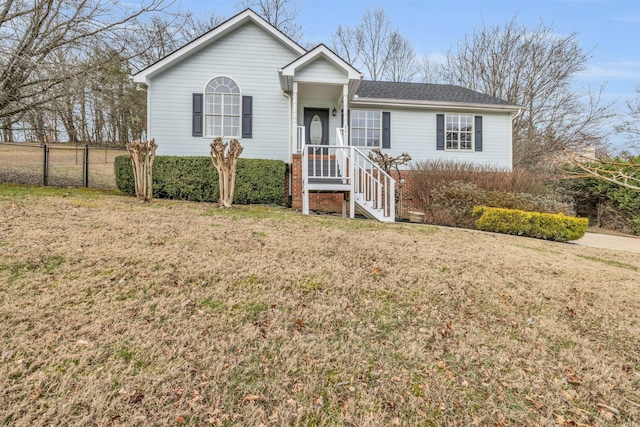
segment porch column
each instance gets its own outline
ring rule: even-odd
[[[298,136],[297,112],[298,108],[297,104],[298,104],[297,100],[298,96],[298,82],[294,80],[293,84],[292,107],[292,153],[297,153]]]
[[[347,129],[348,125],[348,95],[349,89],[348,84],[344,84],[346,85],[343,85],[343,118],[344,122],[342,125],[345,130]],[[349,145],[348,141],[345,141],[345,145]],[[346,139],[347,135],[345,132],[344,136]]]

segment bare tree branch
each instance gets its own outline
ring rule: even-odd
[[[299,12],[299,5],[298,0],[239,0],[236,5],[238,9],[243,10],[247,8],[251,8],[268,22],[296,42],[300,42],[303,36],[303,29],[301,25],[296,22]]]

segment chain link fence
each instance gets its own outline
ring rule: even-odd
[[[55,144],[42,145],[23,143],[0,143],[0,182],[51,186],[72,187],[115,188],[114,159],[119,155],[126,154],[126,149],[121,147]]]

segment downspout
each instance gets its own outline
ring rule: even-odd
[[[289,143],[288,147],[289,155],[289,161],[287,166],[288,172],[288,207],[292,207],[292,186],[293,182],[292,177],[293,170],[292,169],[292,145],[293,141],[292,128],[292,104],[291,95],[287,94],[283,89],[282,91],[283,96],[287,97],[289,101],[288,104],[288,123]]]

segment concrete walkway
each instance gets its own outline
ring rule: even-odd
[[[640,253],[640,239],[638,238],[617,236],[593,233],[587,232],[584,237],[578,240],[571,242],[578,245],[598,248],[620,250],[637,253]]]

